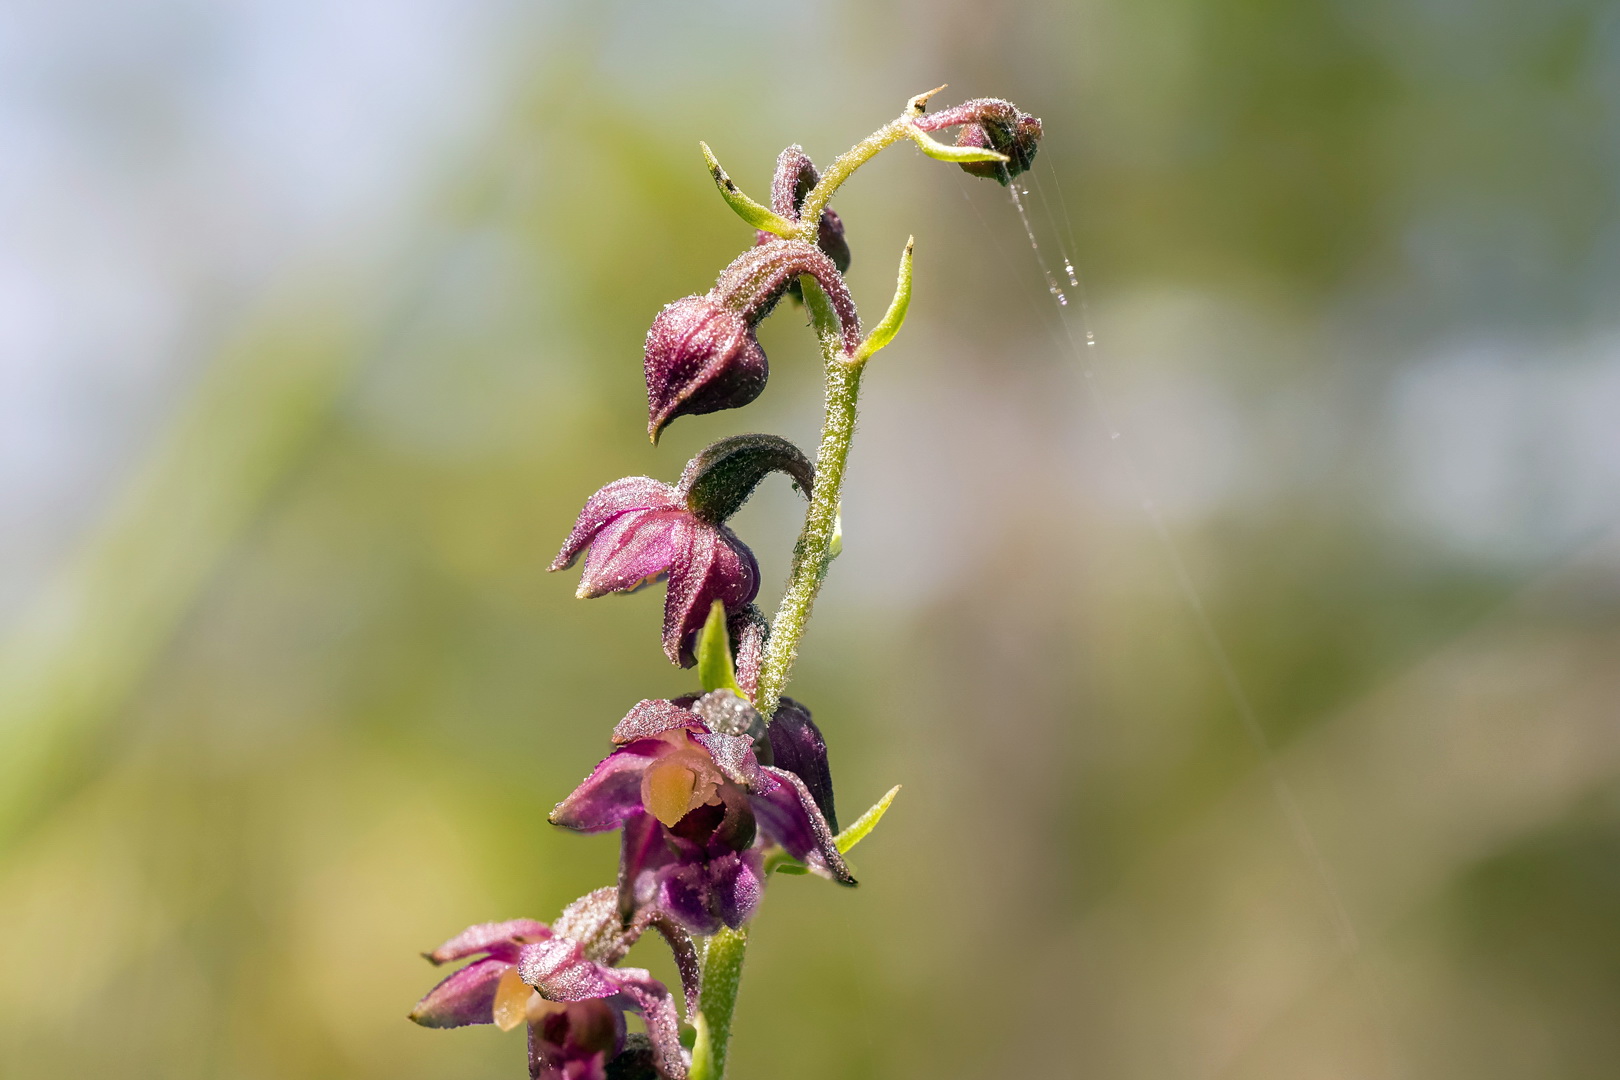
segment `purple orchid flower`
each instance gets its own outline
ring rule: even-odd
[[[667,576],[663,645],[670,662],[689,667],[695,663],[694,643],[715,600],[722,601],[741,644],[758,643],[757,620],[746,613],[760,586],[759,566],[752,553],[724,523],[771,471],[787,472],[807,495],[813,488],[814,467],[792,443],[771,435],[740,435],[718,441],[692,458],[675,486],[646,477],[628,477],[606,485],[589,498],[550,570],[566,569],[588,547],[578,593],[582,599],[635,590]]]
[[[493,1023],[505,1030],[527,1023],[531,1080],[607,1080],[609,1065],[625,1054],[638,1061],[648,1057],[658,1076],[671,1080],[685,1080],[687,1066],[679,1040],[679,1023],[671,993],[645,969],[612,967],[649,925],[659,929],[673,947],[685,987],[688,1014],[695,1012],[699,965],[695,948],[686,932],[653,911],[626,925],[618,918],[614,889],[610,887],[589,894],[571,904],[553,926],[529,919],[474,925],[425,956],[436,964],[474,957],[473,961],[436,985],[414,1008],[409,1018],[423,1026],[441,1028]],[[627,1043],[624,1012],[638,1011],[645,1019],[650,1047],[643,1049]]]
[[[713,602],[720,599],[728,613],[738,613],[756,597],[761,582],[758,564],[748,547],[724,524],[704,520],[688,508],[684,493],[675,487],[647,477],[630,477],[610,483],[590,497],[550,570],[569,567],[588,545],[578,596],[585,599],[615,592],[631,592],[667,576],[668,580],[663,628],[664,649],[671,662],[687,667],[696,662],[692,646]]]
[[[712,934],[724,926],[738,928],[750,919],[763,894],[762,843],[775,842],[818,874],[848,885],[856,884],[834,842],[828,819],[833,799],[823,743],[804,707],[786,701],[769,728],[750,704],[723,689],[698,697],[640,701],[612,732],[616,748],[550,815],[552,823],[584,832],[622,829],[619,911],[629,921],[648,910],[665,913],[696,934]],[[788,768],[759,761],[761,754],[771,761],[779,738]],[[771,732],[783,722],[780,736]]]

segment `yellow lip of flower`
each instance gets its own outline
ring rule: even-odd
[[[718,801],[717,787],[724,780],[705,751],[691,743],[684,732],[667,733],[678,748],[649,765],[642,774],[641,795],[643,806],[667,827],[673,827],[688,813],[697,807]]]
[[[503,1031],[510,1031],[527,1020],[531,997],[537,997],[533,988],[523,982],[516,967],[512,967],[503,973],[498,984],[493,1004],[493,1022]]]

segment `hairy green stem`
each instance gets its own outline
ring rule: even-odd
[[[800,208],[801,238],[811,243],[816,242],[822,214],[835,191],[857,170],[883,150],[899,141],[913,137],[913,120],[922,115],[928,99],[942,87],[911,98],[901,115],[860,141],[831,164],[805,198]]]
[[[809,278],[803,278],[805,296],[823,343],[826,375],[826,410],[822,438],[817,455],[814,488],[801,533],[795,545],[788,586],[771,625],[758,683],[757,706],[765,717],[773,716],[789,679],[798,648],[833,554],[831,549],[838,524],[841,494],[847,459],[856,424],[858,395],[863,364],[849,362],[843,355],[836,330],[837,321],[825,299]]]
[[[721,1080],[725,1070],[730,1030],[748,939],[746,927],[738,930],[722,929],[708,939],[703,962],[701,1004],[695,1025],[696,1031],[690,1080]]]

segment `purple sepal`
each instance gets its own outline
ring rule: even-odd
[[[448,1028],[493,1022],[493,1005],[501,976],[513,966],[509,961],[487,957],[459,969],[431,989],[417,1004],[409,1015],[410,1019],[423,1027]]]
[[[637,703],[615,727],[611,735],[611,741],[616,745],[625,745],[639,739],[652,738],[679,727],[700,730],[699,722],[691,712],[677,703],[664,699],[645,699]]]
[[[796,775],[781,768],[762,766],[761,771],[779,782],[774,788],[751,795],[750,800],[754,814],[762,831],[791,854],[806,864],[812,871],[846,885],[856,884],[836,847],[832,832],[805,783]]]
[[[683,505],[680,497],[671,486],[647,477],[626,477],[608,484],[592,495],[582,510],[570,535],[549,569],[555,571],[571,566],[581,550],[605,527],[623,514],[651,509],[675,509]]]
[[[617,991],[613,970],[586,958],[577,941],[559,937],[525,946],[521,949],[517,966],[523,981],[534,987],[549,1001],[572,1002],[609,997]]]
[[[577,788],[553,809],[548,818],[552,824],[582,832],[597,832],[616,828],[627,819],[642,813],[641,788],[642,773],[650,760],[670,752],[672,748],[661,740],[643,739],[611,752]]]
[[[425,956],[436,965],[482,953],[507,957],[509,963],[515,957],[518,945],[525,941],[541,940],[552,936],[552,932],[545,923],[529,919],[516,919],[507,921],[474,925]]]
[[[715,600],[720,600],[727,612],[737,611],[753,601],[759,590],[760,571],[752,552],[724,525],[706,525],[692,518],[686,529],[686,545],[670,568],[663,627],[664,650],[671,661],[685,668],[695,665],[695,641]]]
[[[797,775],[804,783],[833,833],[839,831],[826,743],[807,708],[793,699],[784,697],[767,730],[772,752],[771,764]]]

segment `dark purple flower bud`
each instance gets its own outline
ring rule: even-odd
[[[536,1080],[608,1080],[609,1066],[626,1047],[624,1011],[640,1012],[648,1027],[651,1066],[665,1080],[684,1080],[687,1065],[679,1042],[678,1019],[670,992],[645,970],[613,967],[655,918],[644,917],[624,924],[617,917],[613,889],[604,889],[575,901],[552,928],[530,919],[473,926],[427,956],[436,963],[476,958],[432,989],[409,1015],[413,1021],[433,1028],[493,1023],[505,1030],[528,1024],[530,1075]],[[687,989],[689,1010],[695,1007],[697,954],[689,936],[666,921],[657,926],[673,944]]]
[[[1042,134],[1041,121],[1004,100],[989,98],[972,100],[940,112],[919,117],[913,122],[920,130],[929,131],[961,125],[955,144],[990,149],[1008,156],[1009,162],[972,162],[959,164],[963,170],[977,176],[994,179],[1005,186],[1014,177],[1031,168]]]
[[[798,240],[775,239],[741,254],[720,275],[714,288],[704,295],[683,298],[662,309],[647,335],[644,367],[649,403],[649,433],[655,442],[663,429],[679,415],[707,413],[748,404],[762,392],[769,372],[766,357],[755,336],[755,329],[799,275],[812,275],[827,294],[841,323],[846,352],[852,355],[860,343],[860,329],[854,303],[833,261],[817,248]]]
[[[787,220],[796,222],[800,220],[802,203],[820,178],[814,164],[799,145],[787,147],[779,156],[772,184],[772,209]],[[834,263],[840,273],[847,272],[852,256],[845,235],[845,227],[837,213],[827,207],[823,212],[818,233],[817,245]],[[777,238],[773,234],[759,229],[756,235],[756,244],[763,245]],[[789,287],[790,294],[802,301],[800,288],[796,280]]]
[[[685,666],[695,664],[694,642],[715,600],[720,600],[729,616],[736,617],[751,603],[759,588],[759,569],[750,551],[723,522],[740,507],[765,476],[776,470],[789,474],[807,496],[813,487],[813,466],[793,444],[773,435],[743,435],[726,438],[704,449],[690,461],[676,487],[645,477],[627,477],[601,488],[587,502],[551,570],[566,568],[588,547],[578,595],[583,598],[634,590],[667,576],[663,647],[672,662]]]
[[[614,729],[615,750],[550,814],[552,823],[585,832],[621,829],[620,913],[628,920],[649,909],[667,914],[695,933],[712,934],[722,926],[739,927],[750,918],[762,895],[761,844],[775,842],[818,873],[846,884],[854,884],[816,799],[798,773],[759,762],[751,733],[756,726],[751,707],[728,691],[716,691],[696,699],[642,701]]]

